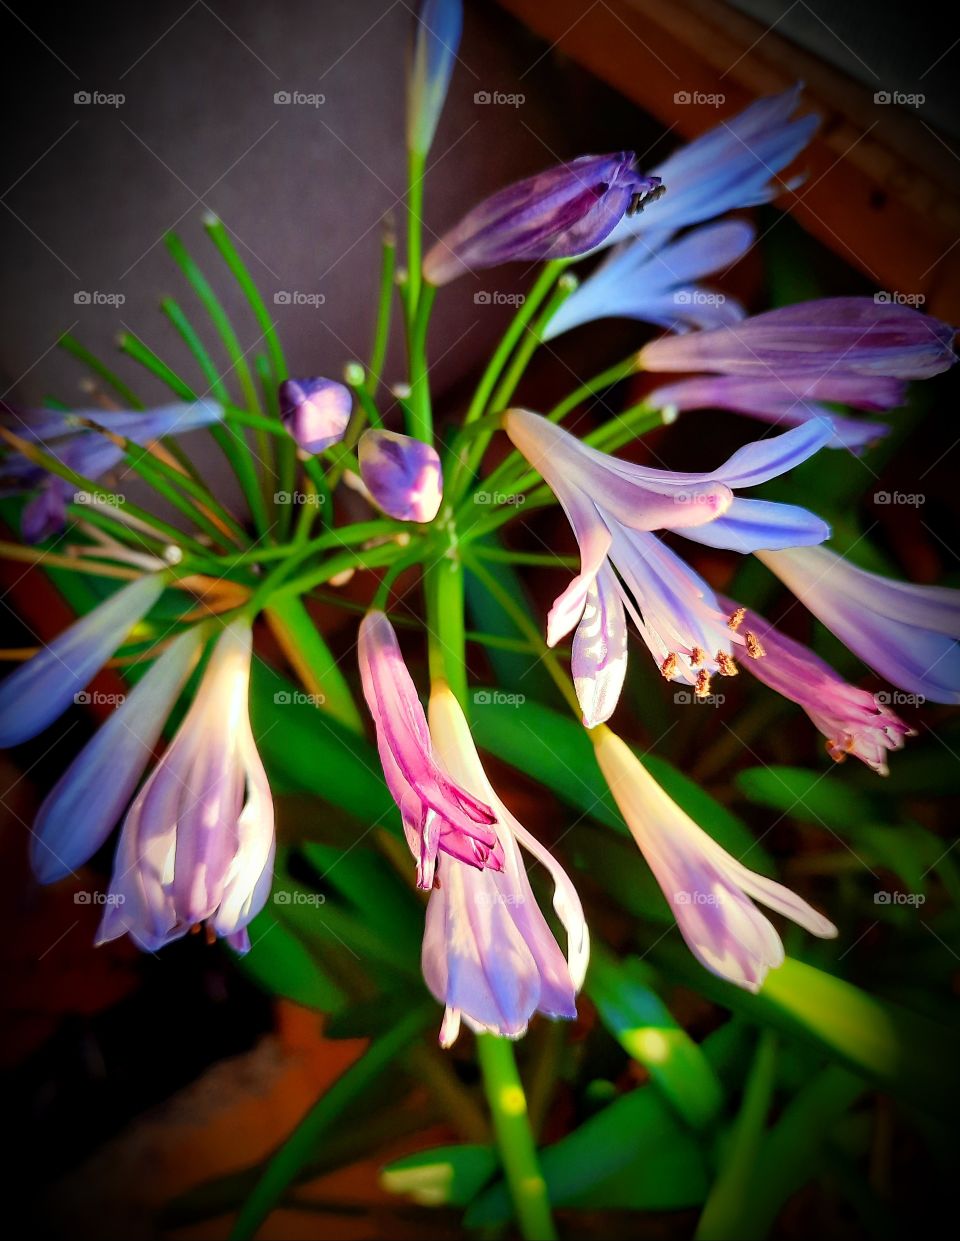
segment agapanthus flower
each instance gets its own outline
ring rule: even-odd
[[[178,402],[146,410],[104,410],[97,408],[72,411],[36,410],[14,410],[8,406],[1,423],[22,439],[38,445],[76,473],[96,482],[124,461],[124,447],[95,428],[120,436],[138,445],[209,426],[223,418],[223,407],[215,401],[202,400],[193,402]],[[58,476],[51,475],[17,451],[8,453],[0,463],[0,495],[38,489],[38,493],[24,508],[21,531],[28,542],[38,542],[60,531],[66,523],[66,505],[76,498],[76,487]]]
[[[738,301],[695,284],[697,280],[733,265],[748,250],[755,236],[753,227],[744,221],[733,220],[701,227],[655,250],[642,239],[614,251],[560,306],[545,328],[544,339],[551,339],[576,326],[601,318],[625,317],[656,324],[675,332],[691,328],[708,329],[741,320],[745,313]]]
[[[829,548],[807,548],[757,552],[759,558],[827,628],[878,675],[905,692],[940,703],[960,703],[960,591],[945,587],[916,585],[892,580],[859,568]]]
[[[434,688],[429,703],[430,726],[439,759],[449,777],[492,808],[503,855],[502,870],[476,869],[448,856],[442,860],[428,904],[422,954],[423,975],[431,992],[446,1007],[439,1040],[445,1048],[455,1042],[462,1020],[473,1030],[519,1039],[535,1011],[555,1019],[576,1017],[576,995],[582,985],[589,957],[589,936],[577,890],[559,863],[508,811],[488,782],[461,709],[450,689],[441,684]],[[553,907],[567,935],[567,954],[563,953],[534,896],[519,845],[545,867],[554,883]]]
[[[175,638],[72,762],[42,802],[33,826],[30,854],[33,871],[41,883],[52,883],[73,872],[98,850],[122,816],[152,756],[166,720],[197,659],[202,643],[202,629],[195,625]]]
[[[398,520],[420,522],[431,522],[439,510],[443,492],[443,484],[440,458],[433,447],[413,437],[381,429],[371,429],[364,433],[358,444],[358,457],[361,478],[374,502],[388,515]]]
[[[798,378],[824,376],[887,376],[902,379],[925,379],[948,369],[956,359],[952,346],[955,328],[909,307],[861,297],[837,297],[781,307],[711,331],[665,336],[647,344],[638,354],[639,367],[651,371],[716,372],[724,375]]]
[[[776,425],[789,427],[817,418],[829,417],[835,433],[826,446],[859,451],[888,433],[889,427],[883,422],[839,416],[821,402],[833,402],[869,411],[889,411],[904,403],[906,381],[882,375],[863,375],[832,371],[812,376],[800,373],[794,375],[771,371],[766,375],[702,375],[665,384],[646,394],[645,399],[652,407],[680,412],[699,409],[725,409]]]
[[[163,574],[154,573],[142,576],[113,594],[12,673],[0,685],[0,749],[16,745],[40,733],[64,712],[159,598],[164,586]]]
[[[279,398],[281,419],[292,437],[303,451],[311,455],[320,453],[342,440],[347,429],[352,409],[352,397],[350,391],[344,384],[328,379],[316,377],[301,379],[287,379],[280,385]]]
[[[773,925],[753,902],[757,901],[790,919],[818,937],[831,938],[838,934],[834,925],[786,887],[754,872],[726,852],[669,797],[620,738],[604,727],[593,733],[597,760],[617,805],[667,899],[689,949],[708,970],[753,993],[759,990],[768,971],[784,963],[784,947]]]
[[[722,604],[744,629],[754,634],[759,647],[756,658],[747,660],[744,665],[756,678],[785,697],[801,706],[817,728],[827,739],[827,751],[836,762],[842,761],[849,755],[855,756],[881,775],[888,774],[886,752],[902,748],[905,737],[914,732],[878,695],[844,681],[832,667],[803,644],[785,635],[763,617],[728,600],[721,600]]]
[[[776,175],[791,163],[810,140],[819,122],[813,114],[794,118],[803,86],[798,84],[780,94],[762,98],[731,119],[721,123],[677,150],[653,171],[669,189],[669,194],[658,212],[623,218],[606,239],[606,245],[624,242],[638,234],[664,234],[723,215],[730,211],[770,202],[784,189],[794,188],[800,179],[782,182]]]
[[[274,812],[268,782],[251,729],[247,703],[252,649],[251,622],[241,617],[229,623],[217,641],[192,704],[168,748],[134,800],[124,820],[105,911],[98,937],[99,944],[126,934],[141,948],[153,952],[205,923],[209,934],[224,937],[237,952],[249,950],[248,924],[265,903],[271,885],[274,850]]]
[[[828,422],[812,423],[743,447],[712,473],[681,473],[633,465],[590,448],[562,429],[529,411],[511,410],[504,416],[504,427],[515,445],[550,485],[570,521],[580,547],[581,571],[555,602],[548,617],[547,642],[553,646],[580,622],[573,649],[573,671],[586,725],[592,726],[608,718],[618,699],[626,661],[626,608],[667,679],[684,679],[706,695],[712,672],[733,673],[733,645],[744,645],[746,637],[729,630],[728,619],[705,583],[649,531],[668,528],[710,545],[740,551],[822,542],[830,530],[816,515],[796,506],[734,497],[733,489],[755,486],[783,473],[815,453],[833,433]]]
[[[434,285],[443,285],[467,271],[485,268],[516,260],[533,261],[577,256],[600,244],[627,210],[635,210],[662,189],[660,179],[643,175],[636,169],[633,151],[599,156],[584,156],[508,186],[479,204],[433,246],[423,262],[423,276]]]
[[[425,890],[432,887],[436,874],[437,860],[440,850],[472,867],[499,870],[503,865],[503,853],[495,826],[496,816],[490,805],[459,785],[438,763],[425,714],[402,656],[393,628],[384,612],[374,609],[364,617],[359,629],[358,654],[364,694],[376,726],[378,748],[387,784],[401,814],[406,838],[417,865],[417,885]]]
[[[463,12],[460,0],[424,0],[418,10],[407,79],[407,148],[424,156],[432,144],[440,114],[445,101],[462,33]]]

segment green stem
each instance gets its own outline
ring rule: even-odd
[[[408,323],[412,324],[418,309],[422,284],[422,218],[425,168],[425,155],[410,149],[408,156],[407,274],[407,301]]]
[[[499,1151],[521,1234],[528,1241],[552,1241],[557,1235],[551,1214],[547,1187],[541,1171],[527,1109],[526,1098],[516,1065],[513,1044],[508,1040],[490,1035],[477,1035],[477,1051]]]
[[[558,309],[577,287],[576,277],[571,273],[565,273],[560,278],[544,309],[526,329],[511,361],[492,395],[490,403],[495,414],[507,408],[533,354],[542,341],[545,330]]]
[[[421,289],[409,336],[410,402],[409,407],[410,415],[408,429],[410,435],[431,445],[433,441],[432,413],[426,353],[426,335],[436,291],[433,285],[425,283]]]
[[[367,371],[371,398],[375,397],[382,375],[389,339],[394,288],[394,279],[396,267],[396,239],[392,228],[388,228],[384,235],[382,243],[379,294],[374,339]]]

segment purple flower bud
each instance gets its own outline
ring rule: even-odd
[[[424,0],[417,14],[413,48],[407,83],[407,147],[423,155],[429,150],[445,100],[462,32],[463,11],[461,0]]]
[[[619,152],[611,155],[581,157],[506,187],[478,205],[434,245],[423,262],[423,276],[434,285],[444,285],[466,271],[490,267],[514,260],[534,261],[575,256],[586,252],[603,241],[627,210],[641,206],[644,198],[660,189],[660,178],[645,176],[635,169],[633,152]]]
[[[10,748],[38,734],[62,714],[163,592],[163,574],[150,574],[136,580],[115,593],[7,677],[0,686],[0,748]]]
[[[286,379],[280,386],[279,395],[281,418],[293,438],[302,450],[310,454],[317,454],[343,439],[351,415],[352,399],[349,389],[341,383],[324,378]]]
[[[443,485],[439,455],[431,446],[414,438],[398,433],[375,429],[364,432],[358,446],[358,457],[362,479],[375,503],[389,516],[402,521],[429,522],[436,516],[442,499]]]

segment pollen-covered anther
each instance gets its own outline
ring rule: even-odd
[[[660,667],[660,670],[663,677],[667,679],[673,678],[677,672],[678,661],[676,653],[672,652],[664,659]]]
[[[695,686],[695,695],[702,698],[710,695],[711,681],[710,673],[705,669],[701,669],[698,674]]]
[[[694,646],[691,650],[689,656],[689,662],[692,667],[697,667],[705,662],[706,654],[704,650],[698,646]]]
[[[730,617],[728,621],[728,628],[736,633],[745,618],[747,609],[744,607],[738,607],[734,613]]]
[[[716,655],[716,660],[720,674],[726,676],[734,676],[738,675],[739,670],[733,657],[722,651],[718,651]]]
[[[750,657],[756,659],[764,656],[766,652],[760,641],[755,634],[751,632],[747,632],[745,636],[747,652]]]

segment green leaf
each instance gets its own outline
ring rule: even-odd
[[[703,1201],[707,1188],[706,1166],[699,1143],[654,1090],[646,1086],[624,1096],[553,1145],[541,1150],[541,1168],[548,1187],[551,1204],[557,1207],[650,1210],[666,1211],[692,1207]],[[464,1220],[469,1228],[503,1224],[510,1220],[512,1209],[505,1185],[500,1181],[472,1204]]]
[[[828,827],[832,830],[854,827],[875,818],[871,798],[838,776],[795,767],[775,765],[751,768],[739,773],[736,778],[736,785],[751,802],[775,809],[801,821]]]
[[[463,1207],[470,1203],[495,1172],[499,1162],[494,1148],[483,1145],[461,1145],[437,1148],[405,1157],[386,1166],[381,1173],[381,1185],[390,1192],[405,1195],[421,1206],[442,1206]]]
[[[723,1105],[723,1092],[719,1079],[700,1048],[678,1024],[651,986],[653,971],[637,957],[618,962],[594,944],[585,990],[596,1005],[602,1022],[629,1054],[647,1069],[653,1082],[682,1119],[696,1129],[705,1128],[715,1121]]]
[[[363,721],[343,672],[319,632],[302,601],[295,596],[287,596],[272,603],[266,612],[268,620],[283,648],[311,693],[316,696],[318,706],[349,730],[362,736],[364,729]]]

